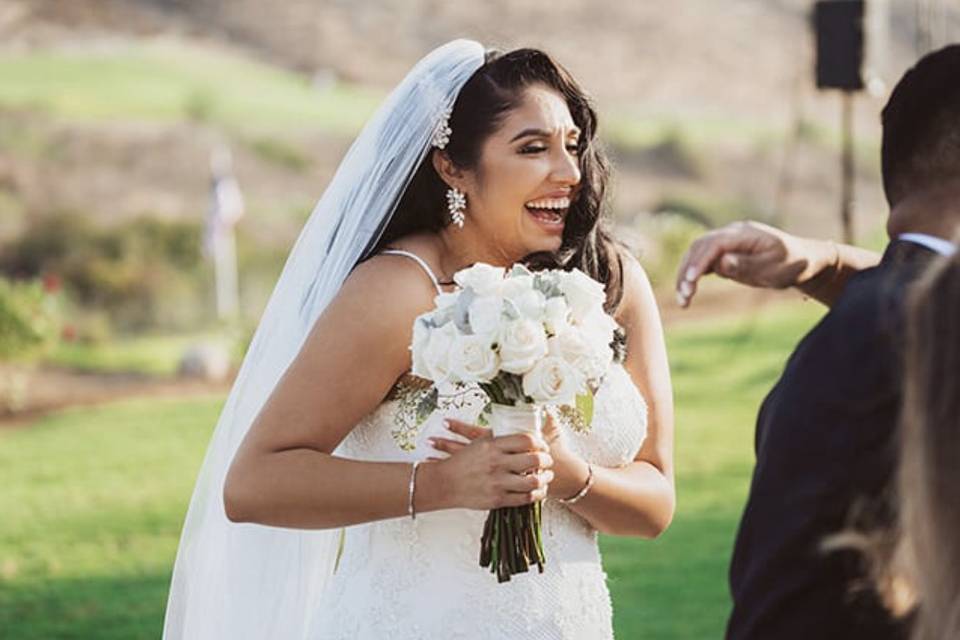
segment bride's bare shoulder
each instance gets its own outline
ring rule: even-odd
[[[418,314],[430,308],[437,292],[429,275],[416,261],[406,256],[391,254],[377,254],[358,264],[347,278],[338,297],[342,299],[355,299],[370,307],[409,313],[414,311]]]

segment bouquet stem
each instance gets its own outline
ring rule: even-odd
[[[480,566],[488,569],[496,575],[499,583],[509,581],[513,575],[527,572],[530,566],[537,565],[539,573],[543,573],[545,561],[542,538],[542,503],[537,503],[516,507],[504,507],[491,510],[486,520],[481,541]],[[518,433],[540,433],[540,411],[533,405],[514,406],[494,404],[491,422],[496,436]]]

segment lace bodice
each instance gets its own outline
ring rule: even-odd
[[[415,521],[403,518],[374,522],[347,528],[339,568],[318,609],[312,638],[355,640],[360,639],[484,638],[577,639],[612,638],[612,613],[595,532],[584,520],[562,504],[548,499],[543,508],[545,572],[522,574],[503,584],[478,565],[481,532],[487,512],[458,509],[420,514]],[[614,467],[633,461],[646,434],[646,404],[624,368],[615,364],[596,395],[594,418],[588,431],[580,431],[561,419],[558,423],[571,448],[594,465]],[[453,437],[441,422],[445,416],[475,422],[486,400],[478,392],[463,394],[453,406],[433,414],[417,430],[403,424],[404,393],[394,394],[357,425],[342,444],[338,454],[353,459],[387,461],[415,461],[437,454],[426,439],[432,436]]]

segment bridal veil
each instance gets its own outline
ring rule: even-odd
[[[297,354],[315,322],[357,262],[373,249],[390,219],[409,180],[430,149],[431,140],[464,84],[484,62],[484,48],[476,42],[456,39],[425,56],[394,89],[353,143],[299,236],[270,299],[218,421],[202,465],[183,528],[168,600],[163,637],[168,640],[304,639],[322,592],[333,572],[340,532],[327,530],[310,531],[231,523],[225,516],[222,493],[225,476],[236,449],[288,366]]]

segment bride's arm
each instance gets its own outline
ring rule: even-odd
[[[660,317],[650,284],[638,262],[630,256],[624,256],[624,302],[618,319],[628,335],[626,369],[648,404],[647,436],[634,462],[620,468],[607,468],[594,465],[594,485],[585,497],[570,507],[599,531],[610,534],[655,537],[664,531],[672,520],[676,503],[673,470],[673,403],[669,368]],[[565,498],[576,494],[586,481],[588,472],[586,463],[578,457],[567,457],[555,452],[555,479],[550,488],[550,495]]]
[[[330,528],[406,515],[411,464],[403,463],[355,461],[330,455],[355,425],[381,402],[399,376],[409,369],[412,327],[415,316],[431,308],[435,291],[416,265],[404,258],[383,255],[358,266],[320,318],[251,427],[232,462],[224,487],[224,506],[230,520],[298,528]],[[449,461],[421,465],[417,472],[416,505],[418,513],[452,507],[489,508],[493,505],[523,504],[540,498],[552,475],[522,477],[517,473],[529,468],[545,468],[552,462],[547,452],[530,450],[546,446],[523,435],[475,443],[468,454]]]

